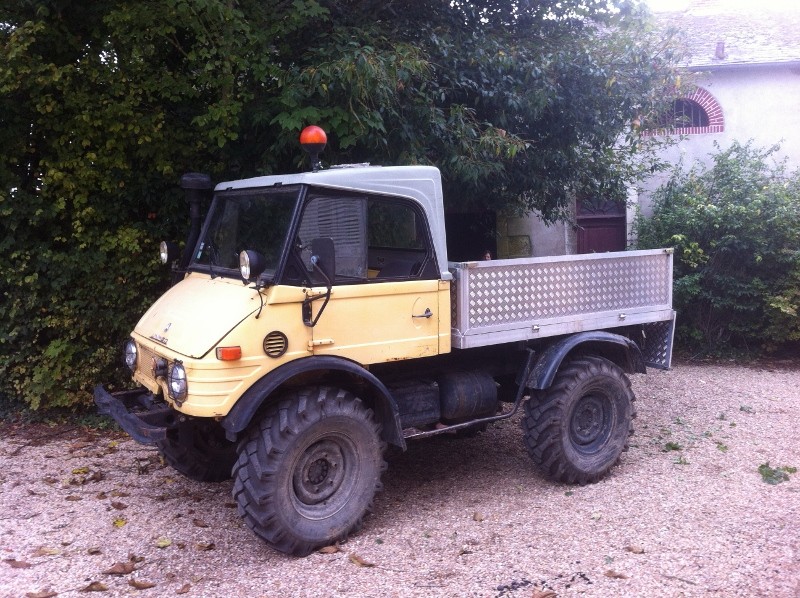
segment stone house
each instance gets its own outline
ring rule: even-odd
[[[674,0],[666,10],[653,13],[658,25],[676,27],[683,33],[689,54],[687,76],[694,85],[685,97],[676,98],[674,105],[675,130],[672,134],[681,136],[680,142],[665,151],[664,157],[672,164],[680,164],[687,168],[697,161],[709,163],[716,144],[724,150],[735,140],[746,142],[752,139],[760,148],[781,143],[780,158],[786,158],[790,171],[800,167],[800,2],[793,0]],[[641,183],[641,187],[631,190],[626,207],[599,199],[575,205],[573,222],[546,226],[535,217],[504,219],[498,216],[498,257],[542,256],[625,249],[631,242],[631,224],[638,208],[646,215],[650,212],[650,195],[668,176],[661,174]]]

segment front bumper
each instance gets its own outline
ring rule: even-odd
[[[94,399],[100,413],[112,417],[125,432],[138,442],[144,444],[153,444],[166,439],[168,431],[177,427],[177,420],[175,411],[165,403],[156,401],[154,395],[145,389],[141,388],[133,390],[110,393],[101,386],[97,386],[94,390]]]

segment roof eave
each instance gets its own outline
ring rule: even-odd
[[[796,67],[800,66],[800,59],[794,60],[779,61],[763,62],[746,62],[724,63],[694,64],[687,65],[685,68],[690,71],[696,72],[720,70],[730,70],[753,69],[767,68],[786,67]]]

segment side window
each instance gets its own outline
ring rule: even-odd
[[[422,277],[426,264],[430,259],[430,249],[428,232],[424,217],[411,203],[389,198],[375,197],[369,199],[368,206],[369,244],[368,252],[369,258],[369,278],[380,280],[418,278]]]
[[[425,244],[419,233],[416,214],[410,206],[400,203],[377,200],[372,199],[369,203],[368,211],[369,223],[369,247],[380,247],[397,249],[424,250]]]
[[[310,264],[310,243],[315,238],[329,238],[333,240],[336,254],[336,277],[339,282],[345,282],[349,279],[363,280],[367,278],[367,201],[365,197],[328,196],[318,195],[311,198],[305,207],[299,229],[299,243],[301,247],[302,261],[306,264]]]
[[[318,191],[310,194],[302,213],[295,245],[295,257],[291,259],[284,279],[287,284],[322,284],[323,280],[311,264],[311,244],[315,238],[330,238],[334,244],[336,267],[336,284],[390,281],[438,277],[433,258],[426,221],[422,210],[409,201],[390,197],[347,195],[333,191]]]

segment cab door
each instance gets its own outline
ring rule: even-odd
[[[438,310],[438,281],[411,281],[407,282],[388,282],[384,284],[344,285],[334,286],[331,298],[312,332],[313,354],[335,355],[366,364],[430,356],[438,354],[439,315]]]
[[[334,355],[367,364],[437,355],[439,351],[441,293],[447,290],[439,281],[426,220],[421,208],[407,199],[325,192],[311,195],[304,209],[299,231],[304,248],[314,237],[332,239],[335,253],[335,275],[329,299],[325,304],[326,287],[320,285],[306,291],[308,297],[317,297],[310,304],[311,321],[317,321],[311,330],[311,350],[317,355]],[[315,269],[307,250],[302,260]]]

